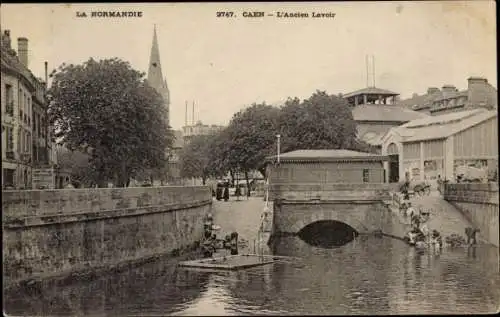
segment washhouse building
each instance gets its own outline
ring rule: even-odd
[[[389,156],[389,161],[385,164],[389,182],[395,182],[407,179],[411,181],[436,181],[438,177],[449,180],[455,180],[457,168],[465,166],[485,170],[488,175],[495,175],[498,171],[498,113],[494,110],[477,109],[466,111],[450,113],[438,116],[432,116],[411,121],[399,127],[392,128],[382,139],[382,154]]]

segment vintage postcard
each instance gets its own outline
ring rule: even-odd
[[[52,4],[3,3],[0,7],[1,69],[3,277],[4,315],[11,316],[319,315],[448,314],[498,313],[500,304],[498,160],[498,113],[496,7],[495,1],[337,1],[333,2],[136,3]]]

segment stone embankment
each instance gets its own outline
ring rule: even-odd
[[[10,286],[57,277],[66,277],[83,272],[93,272],[122,267],[124,264],[137,263],[166,254],[178,254],[182,251],[196,245],[203,235],[203,217],[211,211],[212,199],[209,187],[154,187],[132,188],[77,189],[31,191],[2,191],[2,198],[4,283]]]
[[[454,233],[465,237],[465,228],[471,226],[471,223],[462,215],[460,211],[451,204],[446,201],[436,192],[432,192],[430,196],[420,196],[416,195],[411,197],[410,201],[415,210],[420,210],[430,212],[430,218],[427,224],[428,228],[438,230],[443,237],[448,236]],[[391,210],[401,224],[405,227],[405,231],[411,230],[410,221],[410,215],[406,216],[399,211],[399,206],[396,202],[390,205]]]
[[[458,184],[445,184],[444,199],[457,208],[463,215],[474,226],[480,230],[479,236],[487,242],[499,247],[499,192],[498,183],[462,183]]]

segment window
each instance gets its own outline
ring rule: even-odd
[[[6,142],[7,148],[6,146],[7,151],[13,151],[14,147],[13,136],[13,128],[11,127],[6,127]]]
[[[369,169],[363,169],[363,181],[364,183],[368,183],[369,181]]]
[[[13,160],[14,158],[14,149],[13,132],[13,128],[11,127],[6,127],[6,158],[9,159]]]
[[[41,135],[42,129],[41,127],[42,123],[42,117],[43,116],[39,115],[37,117],[37,132],[40,138],[41,136],[42,138],[42,133]]]
[[[29,133],[25,133],[25,142],[24,153],[28,153],[29,151],[30,140]]]
[[[31,125],[32,109],[32,102],[31,98],[28,97],[28,124]]]
[[[15,170],[13,169],[8,169],[4,168],[3,171],[3,180],[4,188],[7,187],[13,187],[14,185],[14,176]]]
[[[12,86],[8,84],[5,85],[6,104],[6,114],[13,116],[14,112],[14,108],[13,91]]]

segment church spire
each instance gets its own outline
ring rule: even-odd
[[[157,37],[156,26],[155,24],[154,29],[153,40],[152,44],[149,64],[148,77],[148,81],[151,86],[159,91],[163,86],[163,78],[160,60],[160,56]]]
[[[147,80],[150,86],[154,88],[163,97],[164,103],[168,114],[169,112],[170,98],[170,94],[168,88],[166,78],[163,77],[160,60],[160,56],[157,35],[156,29],[156,25],[154,25],[153,40],[151,50],[149,65]]]

